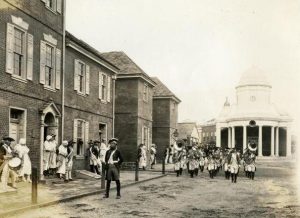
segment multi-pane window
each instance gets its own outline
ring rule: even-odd
[[[53,12],[56,13],[56,12],[61,13],[62,11],[62,0],[43,0],[41,1],[45,2],[45,6]]]
[[[83,63],[79,63],[78,68],[79,66],[78,72],[79,88],[79,92],[82,92],[82,94],[85,90],[85,65]]]
[[[143,97],[143,99],[146,103],[148,100],[148,88],[147,84],[144,84]]]
[[[24,76],[24,67],[23,69],[24,61],[25,61],[23,55],[24,57],[24,32],[20,31],[20,30],[15,28],[14,31],[14,67],[13,74],[21,77]]]
[[[52,46],[46,45],[46,57],[45,74],[45,85],[50,87],[54,87],[54,80],[55,82],[54,73],[54,59],[53,61],[54,54],[53,56],[54,48]]]
[[[106,91],[107,76],[104,74],[102,74],[102,85],[101,83],[102,98],[105,99],[106,98],[106,94],[107,90]]]
[[[77,120],[77,147],[76,154],[78,155],[82,155],[84,154],[84,150],[85,134],[85,122],[81,120]]]

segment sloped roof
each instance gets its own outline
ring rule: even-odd
[[[241,86],[256,85],[270,86],[271,88],[271,85],[266,75],[262,70],[255,66],[252,66],[251,68],[247,70],[242,74],[241,78],[237,87]]]
[[[199,138],[198,132],[196,132],[196,136],[195,133],[195,131],[198,131],[197,128],[196,123],[194,122],[188,122],[186,123],[178,123],[177,127],[179,135],[178,134],[178,138],[182,139],[188,137],[186,136],[191,136],[195,138]]]
[[[156,97],[173,97],[175,98],[177,102],[181,102],[179,98],[171,91],[170,91],[168,87],[164,84],[156,77],[151,77],[151,78],[156,84],[156,85],[153,90],[154,90],[153,95],[154,99]]]
[[[67,31],[65,32],[66,36],[66,41],[72,41],[79,45],[84,49],[88,51],[94,55],[99,58],[103,61],[116,68],[116,69],[120,69],[117,66],[110,62],[106,59],[103,56],[100,52],[82,40],[76,37],[72,34],[69,32]]]
[[[141,75],[147,78],[151,82],[155,84],[155,83],[148,74],[145,73],[129,56],[122,51],[112,51],[114,52],[101,53],[102,56],[110,62],[117,66],[120,70],[120,73],[118,74],[133,75]]]

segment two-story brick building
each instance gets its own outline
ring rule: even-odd
[[[30,155],[33,165],[41,167],[42,153],[43,142],[47,134],[55,133],[60,140],[61,133],[62,89],[62,58],[64,31],[63,1],[59,0],[2,0],[0,3],[0,115],[0,136],[9,135],[17,141],[24,136],[27,140],[27,143],[30,149]]]
[[[123,52],[108,52],[101,55],[120,69],[120,71],[117,76],[115,91],[115,135],[119,140],[119,149],[123,152],[125,161],[135,161],[137,157],[137,152],[138,144],[144,143],[149,151],[152,141],[152,104],[153,88],[156,84],[138,65]]]
[[[164,151],[167,146],[174,143],[174,137],[173,135],[177,128],[178,116],[178,105],[181,101],[174,93],[169,90],[167,86],[162,83],[157,77],[152,77],[152,80],[157,84],[153,89],[153,116],[152,139],[153,143],[157,145],[157,159],[160,160],[164,157]]]
[[[83,169],[89,166],[85,158],[88,140],[105,139],[107,140],[113,136],[114,93],[115,80],[118,69],[103,58],[98,51],[93,48],[86,43],[67,32],[66,33],[65,85],[64,104],[65,111],[64,120],[64,138],[69,139],[73,138],[76,142],[74,149],[76,154],[74,162],[74,168],[79,169]]]

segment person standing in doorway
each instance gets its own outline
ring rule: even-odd
[[[109,198],[109,194],[111,181],[115,181],[116,182],[117,190],[117,197],[115,198],[119,199],[121,198],[120,189],[121,191],[120,176],[120,167],[123,162],[123,159],[121,153],[117,148],[118,139],[114,138],[113,138],[109,140],[110,149],[106,152],[105,161],[105,163],[107,167],[106,178],[107,182],[106,187],[106,193],[103,198]]]
[[[47,138],[46,139],[44,143],[44,147],[43,162],[43,170],[44,176],[49,176],[49,167],[50,157],[50,153],[52,149],[52,145],[51,141],[52,137],[53,136],[49,135],[45,137]]]

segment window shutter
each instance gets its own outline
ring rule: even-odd
[[[56,4],[57,9],[56,7],[57,12],[61,14],[62,10],[62,1],[61,0],[57,0],[57,6]]]
[[[56,86],[55,84],[56,89],[60,89],[61,77],[61,51],[58,49],[56,49],[56,63],[55,61],[56,67],[55,66],[56,73],[55,80],[56,82]]]
[[[78,127],[77,129],[78,126],[77,119],[74,119],[73,128],[73,138],[74,142],[76,142],[74,150],[77,151],[77,140],[78,132],[77,134]]]
[[[99,99],[103,100],[101,99],[103,99],[102,93],[102,89],[103,79],[102,74],[103,73],[99,72]]]
[[[89,138],[89,122],[85,122],[85,145],[87,146]]]
[[[79,90],[79,80],[78,76],[79,74],[78,70],[79,66],[78,66],[79,64],[77,59],[75,59],[74,62],[74,90],[77,91]]]
[[[27,34],[27,79],[29,80],[33,80],[33,35],[29,34]]]
[[[89,94],[90,92],[90,69],[89,65],[86,65],[86,81],[85,79],[86,85],[85,83],[86,87],[85,88],[86,94]]]
[[[10,74],[14,73],[13,72],[13,65],[14,57],[13,53],[14,45],[14,26],[12,24],[8,23],[7,24],[7,29],[6,46],[6,72]]]
[[[40,82],[41,84],[45,84],[45,73],[46,57],[46,43],[43,41],[41,41],[40,46]]]
[[[107,102],[110,102],[111,96],[111,77],[109,76],[107,76]]]

